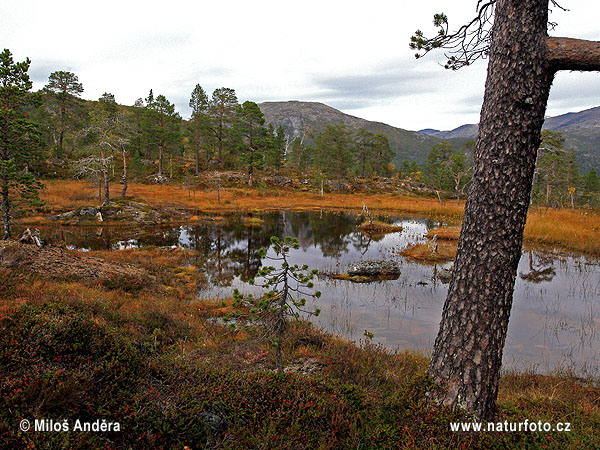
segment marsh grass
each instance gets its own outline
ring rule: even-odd
[[[460,235],[461,227],[459,226],[449,226],[445,227],[440,227],[429,230],[427,234],[427,238],[432,238],[436,235],[438,240],[458,240]]]
[[[309,374],[299,371],[278,375],[274,373],[275,362],[267,345],[252,331],[232,331],[218,320],[232,311],[232,300],[197,300],[197,287],[205,281],[194,265],[194,252],[179,249],[151,248],[136,250],[92,252],[95,257],[137,266],[153,276],[152,282],[107,285],[98,280],[49,279],[21,271],[3,271],[0,316],[0,357],[1,371],[0,448],[185,448],[270,448],[274,449],[351,448],[398,448],[419,449],[492,448],[567,449],[595,448],[600,438],[599,387],[571,376],[555,377],[509,373],[502,377],[499,398],[499,419],[513,421],[531,420],[568,421],[574,424],[573,433],[450,433],[449,422],[460,420],[459,414],[429,403],[425,394],[431,384],[425,373],[428,359],[408,351],[393,351],[367,341],[356,344],[324,332],[306,322],[291,323],[283,352],[286,366],[305,367],[309,361],[314,369]],[[16,425],[21,417],[100,418],[121,422],[120,433],[18,433]]]
[[[357,226],[358,230],[362,231],[368,234],[385,234],[390,233],[401,232],[403,228],[402,226],[393,225],[383,222],[375,220],[371,222],[369,221],[362,222],[358,227]]]
[[[186,186],[166,185],[152,185],[131,183],[127,194],[143,201],[154,207],[179,207],[207,213],[223,214],[237,211],[290,209],[299,210],[351,210],[360,211],[364,204],[369,204],[371,210],[406,214],[420,217],[441,219],[456,224],[462,221],[464,203],[446,202],[443,207],[434,198],[412,197],[390,194],[343,194],[329,193],[322,196],[315,193],[298,191],[256,190],[231,188],[221,189],[219,203],[216,191],[197,191],[194,197],[189,196]],[[523,238],[526,243],[542,245],[600,256],[600,216],[597,211],[582,209],[551,209],[533,206],[529,212]],[[96,203],[97,186],[83,181],[69,180],[44,180],[45,187],[40,196],[47,204],[44,210],[49,215]],[[111,188],[111,198],[118,198],[121,186],[114,184]],[[33,214],[20,220],[30,223],[37,215],[37,220],[42,221],[43,215]],[[448,238],[453,239],[456,227],[448,229]],[[438,233],[446,233],[441,228]]]
[[[424,244],[418,244],[412,247],[410,247],[400,252],[401,255],[422,263],[429,264],[443,263],[455,260],[458,245],[456,240],[441,240],[437,242],[437,250],[435,250],[435,245],[431,242]]]

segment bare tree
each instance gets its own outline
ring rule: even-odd
[[[112,155],[116,153],[121,153],[123,160],[123,173],[122,177],[123,183],[122,197],[124,197],[127,187],[127,173],[126,146],[130,141],[126,136],[127,128],[123,113],[107,114],[100,104],[93,116],[93,125],[81,131],[80,136],[91,136],[93,139],[93,143],[85,147],[85,152],[91,154],[77,161],[76,165],[79,175],[87,174],[92,176],[96,175],[99,170],[103,181],[104,193],[104,197],[103,206],[108,205],[110,201],[109,182],[110,178],[109,173],[109,168],[112,161]]]
[[[481,58],[489,58],[488,73],[477,141],[474,153],[473,175],[465,208],[465,215],[451,281],[428,372],[443,388],[434,396],[445,404],[474,414],[482,420],[494,417],[503,348],[507,332],[517,268],[521,253],[523,232],[529,204],[537,150],[541,141],[540,135],[550,89],[555,73],[560,70],[600,70],[600,43],[559,37],[548,37],[548,11],[550,6],[559,7],[553,0],[497,0],[485,2],[478,0],[476,17],[453,34],[448,32],[448,18],[442,14],[435,15],[434,22],[439,28],[437,37],[428,40],[419,30],[411,40],[411,47],[424,53],[437,48],[449,48],[447,68],[457,69]]]

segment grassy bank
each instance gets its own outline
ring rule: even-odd
[[[199,448],[340,449],[361,448],[458,449],[568,449],[597,448],[600,443],[600,389],[576,378],[517,374],[503,376],[499,396],[499,421],[572,422],[572,433],[451,433],[449,423],[460,419],[457,414],[427,402],[425,392],[431,384],[425,375],[427,359],[409,352],[393,352],[367,342],[359,346],[327,334],[304,322],[292,324],[284,344],[284,363],[292,371],[283,375],[274,374],[275,361],[270,343],[260,339],[261,330],[232,331],[218,320],[230,311],[230,301],[197,300],[197,288],[204,283],[203,275],[194,269],[194,252],[175,249],[149,249],[112,252],[92,252],[84,257],[105,258],[113,263],[130,264],[147,275],[126,277],[106,271],[87,279],[52,278],[18,269],[3,269],[0,290],[0,448],[140,448],[167,449]],[[79,420],[103,419],[120,422],[121,432],[91,433],[19,432],[19,420],[37,418]]]
[[[346,210],[360,212],[364,203],[374,212],[387,212],[441,220],[456,224],[462,220],[464,205],[449,200],[442,207],[436,199],[430,198],[401,196],[390,194],[342,194],[330,193],[323,196],[315,193],[278,190],[221,189],[218,203],[216,191],[189,191],[184,186],[131,184],[127,193],[157,208],[171,207],[185,208],[200,212],[223,213],[243,211],[282,209],[293,209],[297,210],[316,209]],[[600,257],[600,215],[596,211],[577,209],[565,209],[561,210],[533,207],[529,213],[524,235],[525,242],[585,253]],[[53,214],[83,206],[97,203],[97,188],[83,181],[63,180],[52,180],[45,182],[46,187],[40,196],[47,202],[44,215],[29,217],[28,221],[42,220]],[[119,196],[120,186],[114,185],[111,193],[115,198]]]

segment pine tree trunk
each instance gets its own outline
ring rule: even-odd
[[[110,202],[109,193],[109,179],[108,172],[106,169],[104,172],[104,199],[103,206],[107,206]]]
[[[162,166],[163,158],[163,146],[162,141],[159,146],[159,162],[158,173],[158,177],[162,177],[163,169],[163,164]]]
[[[251,147],[250,152],[250,159],[248,167],[248,187],[252,188],[253,184],[253,179],[254,167],[253,163],[254,157],[254,151]]]
[[[195,137],[196,137],[195,142],[195,176],[199,176],[200,168],[200,138],[198,130],[196,126],[196,130]]]
[[[121,198],[125,198],[127,189],[127,165],[126,152],[124,147],[122,148],[123,166],[123,173],[122,177],[123,187],[121,194]]]
[[[2,178],[2,209],[4,228],[4,232],[3,239],[5,240],[11,238],[11,227],[10,206],[9,197],[8,178],[5,173]]]
[[[109,180],[108,163],[103,150],[101,150],[102,170],[103,175],[104,191],[104,202],[102,203],[102,207],[108,205],[110,201],[109,194]]]
[[[466,204],[464,220],[451,282],[428,372],[444,389],[438,396],[445,404],[475,413],[480,420],[488,420],[494,416],[503,348],[507,332],[517,268],[521,254],[522,238],[531,192],[533,174],[547,100],[554,73],[546,58],[548,0],[497,0],[484,101],[480,122],[479,135],[474,153],[474,172]]]
[[[61,130],[59,135],[59,139],[58,143],[59,145],[59,157],[62,157],[63,150],[63,146],[64,130]]]

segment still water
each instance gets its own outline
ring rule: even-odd
[[[437,278],[438,271],[451,265],[425,265],[408,260],[397,253],[410,246],[424,241],[428,229],[444,224],[402,217],[383,216],[378,219],[404,227],[401,232],[371,238],[355,229],[361,218],[353,213],[326,212],[286,212],[261,213],[262,223],[247,226],[240,215],[232,215],[217,221],[201,221],[198,225],[133,231],[125,228],[56,228],[49,240],[60,240],[75,249],[119,249],[151,245],[184,247],[194,250],[193,265],[206,275],[208,283],[198,294],[199,298],[231,297],[234,287],[245,293],[260,294],[260,289],[247,283],[265,262],[257,254],[258,249],[269,245],[270,236],[299,238],[300,248],[289,253],[290,264],[308,265],[322,272],[314,286],[323,293],[315,304],[322,310],[320,317],[311,319],[320,327],[356,341],[364,338],[365,329],[374,334],[373,340],[390,348],[411,349],[429,353],[435,339],[448,286]],[[600,333],[600,261],[579,256],[533,249],[524,250],[519,266],[512,313],[504,353],[504,367],[545,373],[557,370],[568,370],[582,376],[598,377],[600,373]],[[345,273],[348,264],[361,260],[394,260],[401,266],[399,279],[361,284],[331,279],[323,273]]]

